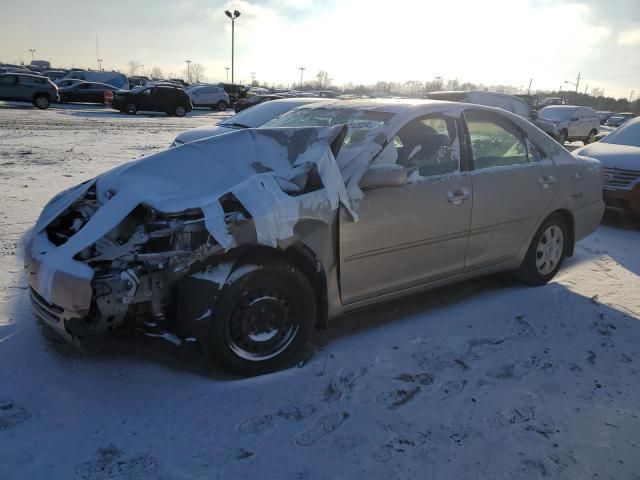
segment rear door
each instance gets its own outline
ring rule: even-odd
[[[473,206],[468,247],[466,258],[466,270],[474,270],[500,263],[516,255],[531,235],[554,198],[558,188],[553,162],[530,140],[520,128],[504,116],[491,112],[470,109],[464,113],[468,135],[467,140],[473,159],[472,166]]]
[[[459,136],[455,118],[430,116],[406,124],[377,158],[375,163],[396,163],[408,168],[410,181],[405,186],[377,188],[365,191],[358,208],[358,222],[354,222],[346,211],[341,211],[339,232],[340,278],[341,297],[344,304],[350,304],[431,282],[463,271],[472,203],[472,187],[469,175],[461,169]]]
[[[17,75],[4,75],[0,77],[0,99],[4,99],[9,100],[17,98],[18,91],[19,87],[17,81]]]

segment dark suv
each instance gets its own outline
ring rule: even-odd
[[[58,87],[50,81],[47,77],[36,75],[10,73],[0,75],[0,100],[21,101],[31,102],[35,106],[40,109],[47,109],[51,102],[59,102]]]
[[[174,86],[164,85],[159,86],[139,87],[129,91],[120,90],[115,93],[112,103],[112,107],[123,112],[130,114],[135,114],[139,111],[145,111],[164,112],[181,117],[192,111],[192,104],[190,98],[183,89]]]
[[[230,102],[232,105],[240,99],[243,99],[247,97],[247,89],[242,85],[233,84],[227,83],[219,83],[218,86],[222,87],[228,95]]]

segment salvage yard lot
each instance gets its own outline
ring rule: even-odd
[[[195,345],[176,345],[148,337],[123,338],[88,346],[83,354],[63,342],[33,319],[20,258],[26,234],[46,202],[58,192],[128,160],[159,151],[184,129],[213,124],[230,114],[201,110],[181,119],[162,114],[129,116],[96,106],[55,107],[46,111],[0,102],[0,426],[0,478],[129,479],[219,479],[504,478],[589,478],[640,479],[640,223],[609,216],[596,232],[576,246],[576,253],[549,285],[537,288],[524,287],[501,275],[449,287],[350,315],[314,336],[314,354],[301,367],[253,379],[233,379],[207,366]]]

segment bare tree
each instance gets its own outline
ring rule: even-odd
[[[130,60],[128,63],[129,69],[129,73],[131,76],[136,75],[137,71],[141,65],[140,62],[134,60]]]
[[[199,63],[192,62],[189,69],[190,71],[190,77],[193,82],[199,82],[204,80],[205,70],[205,66]]]
[[[153,67],[153,68],[151,71],[151,77],[154,78],[158,79],[163,78],[163,74],[162,70],[158,67]]]

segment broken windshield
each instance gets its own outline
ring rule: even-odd
[[[325,127],[346,124],[349,129],[342,145],[348,147],[357,146],[363,143],[370,133],[376,131],[389,122],[395,113],[369,110],[361,110],[341,108],[304,108],[291,111],[264,124],[261,128],[298,127]]]

